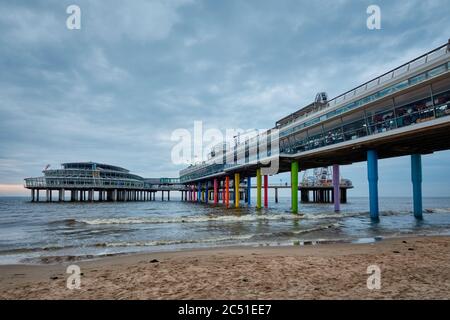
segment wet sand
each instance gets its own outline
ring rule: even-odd
[[[281,247],[240,247],[161,253],[154,253],[109,257],[97,260],[74,262],[81,267],[81,289],[68,290],[66,286],[66,268],[71,262],[48,265],[10,265],[0,266],[0,299],[7,299],[450,299],[450,237],[392,238],[369,244],[327,244]],[[381,290],[368,290],[367,285],[367,266],[376,264],[381,268]]]

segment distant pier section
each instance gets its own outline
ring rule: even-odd
[[[31,190],[31,202],[40,202],[40,195],[41,191],[46,191],[45,201],[50,202],[56,200],[61,202],[66,200],[66,194],[69,193],[69,201],[154,201],[156,196],[156,192],[161,191],[161,201],[167,193],[167,199],[170,200],[170,191],[183,191],[188,189],[183,184],[179,184],[179,179],[169,178],[146,178],[133,174],[129,170],[116,166],[92,162],[74,162],[72,163],[64,163],[60,169],[49,169],[48,165],[43,171],[44,176],[35,178],[25,178],[25,187]],[[57,198],[53,199],[53,192],[57,192]]]

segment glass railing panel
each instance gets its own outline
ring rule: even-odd
[[[448,104],[444,104],[437,107],[436,108],[436,117],[443,117],[449,115],[450,115],[450,105]]]
[[[411,62],[410,62],[409,66],[410,66],[409,70],[411,70],[420,66],[426,63],[427,57],[428,56],[424,56],[424,57],[419,58]]]
[[[446,54],[447,51],[447,47],[443,47],[433,52],[429,53],[427,58],[427,62],[429,62]]]
[[[399,68],[394,71],[394,77],[400,76],[401,75],[407,72],[408,70],[408,65],[405,65]]]

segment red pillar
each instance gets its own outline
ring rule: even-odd
[[[225,203],[228,208],[229,205],[229,177],[227,176],[225,180]]]
[[[218,202],[218,180],[216,179],[214,179],[214,204],[217,204]]]
[[[264,175],[264,207],[267,208],[268,206],[268,176],[266,175]]]

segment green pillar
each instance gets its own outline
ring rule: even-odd
[[[298,161],[294,160],[291,164],[291,205],[293,215],[298,213]]]
[[[262,181],[261,170],[262,169],[258,168],[256,173],[257,183],[257,207],[258,209],[261,208],[261,193]]]

